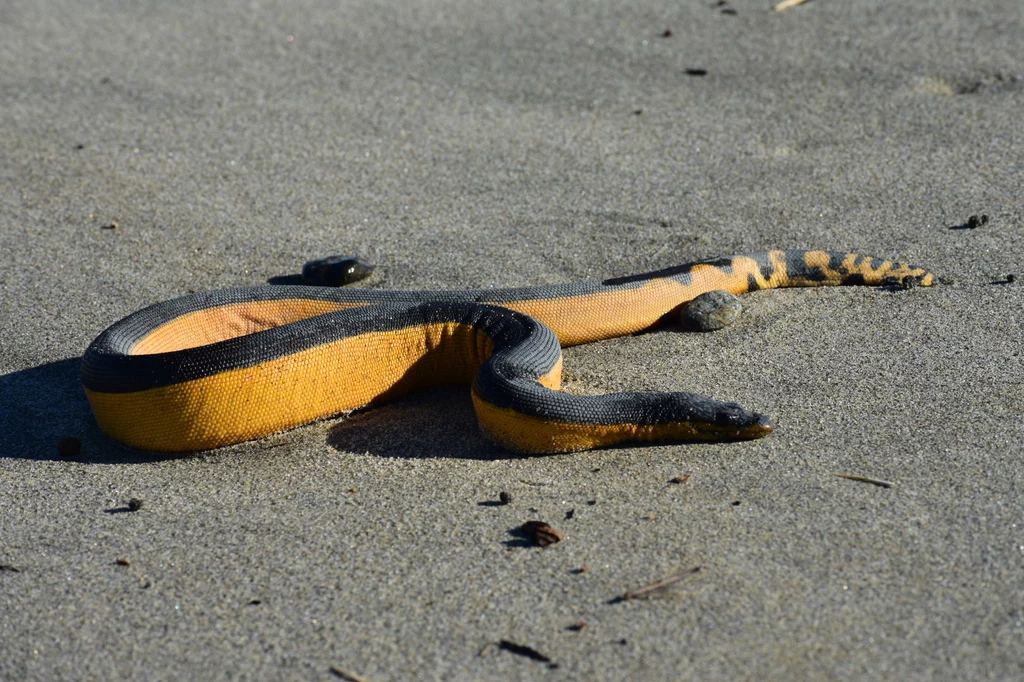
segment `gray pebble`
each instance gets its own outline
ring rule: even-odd
[[[742,312],[742,305],[736,296],[726,290],[716,290],[702,294],[685,305],[681,312],[681,321],[684,328],[697,331],[714,331],[725,327],[734,322]]]

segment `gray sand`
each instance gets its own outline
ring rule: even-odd
[[[705,0],[686,3],[298,2],[93,3],[5,0],[0,7],[0,560],[0,674],[3,680],[224,679],[338,679],[331,665],[373,680],[1021,679],[1024,674],[1024,505],[1022,501],[1024,284],[992,284],[1024,269],[1024,10],[1019,0],[817,1],[776,14],[767,2],[731,1],[732,16]],[[141,307],[194,290],[256,284],[298,271],[305,259],[354,252],[382,265],[367,287],[428,288],[529,285],[636,273],[702,258],[770,248],[848,249],[927,265],[947,282],[931,290],[809,289],[754,293],[736,325],[709,335],[660,332],[567,350],[568,389],[592,394],[631,388],[698,391],[769,413],[779,427],[769,438],[751,443],[625,448],[545,458],[516,458],[481,439],[465,388],[428,390],[394,404],[209,453],[166,458],[124,448],[98,431],[78,383],[77,359],[101,329]],[[525,548],[510,530],[540,517],[567,536],[549,549]],[[701,570],[656,598],[613,602],[625,591],[697,565]],[[549,655],[558,668],[498,648],[503,638]],[[81,437],[84,453],[70,462],[55,454],[59,437]],[[836,477],[850,473],[891,481],[891,489]],[[952,229],[983,212],[991,221],[978,229]],[[487,506],[504,489],[515,497],[509,506]],[[135,497],[142,510],[113,513]]]

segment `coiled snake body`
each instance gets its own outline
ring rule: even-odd
[[[767,418],[736,405],[689,393],[622,393],[599,396],[578,396],[560,392],[562,347],[643,331],[672,318],[684,304],[705,292],[722,289],[738,294],[769,288],[833,285],[875,285],[912,280],[927,287],[934,276],[921,268],[847,253],[816,251],[770,251],[694,263],[647,274],[599,281],[503,290],[427,291],[346,290],[300,286],[265,286],[200,293],[158,304],[132,314],[106,330],[89,346],[82,360],[82,382],[101,428],[113,438],[140,449],[177,451],[207,449],[252,439],[397,396],[427,385],[470,382],[474,404],[483,433],[511,450],[540,454],[582,450],[632,441],[740,440],[766,436],[773,428]]]

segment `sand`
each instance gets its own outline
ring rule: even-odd
[[[1023,285],[1005,278],[1024,275],[1024,11],[1017,0],[814,1],[776,14],[769,3],[364,2],[90,3],[8,0],[0,8],[0,674],[3,680],[339,679],[332,666],[369,680],[1019,679],[1024,676]],[[545,284],[638,273],[704,258],[771,248],[844,249],[923,264],[943,278],[940,287],[895,291],[868,287],[774,291],[745,296],[741,320],[710,335],[664,331],[566,350],[567,387],[583,394],[635,389],[700,391],[772,415],[777,431],[759,442],[624,448],[540,458],[515,458],[480,437],[465,387],[424,391],[399,402],[214,452],[168,457],[127,449],[98,430],[78,382],[78,360],[101,330],[136,309],[192,291],[264,283],[329,253],[355,253],[380,266],[366,287],[455,288]],[[527,546],[513,531],[530,518],[546,520],[566,537],[546,550]],[[617,600],[626,592],[682,570],[685,579],[644,599]],[[56,442],[69,435],[83,441],[79,457],[59,457]],[[501,640],[534,648],[548,663],[500,648]],[[833,476],[838,472],[888,481],[888,488]],[[986,225],[961,230],[971,216],[985,214]]]

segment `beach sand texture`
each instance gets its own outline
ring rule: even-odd
[[[776,13],[771,2],[329,2],[325,0],[150,3],[7,0],[0,5],[0,680],[340,679],[343,670],[365,680],[613,680],[1024,679],[1024,283],[1024,9],[1018,0],[813,1]],[[572,348],[564,353],[569,391],[686,390],[732,400],[772,417],[777,431],[757,442],[624,448],[538,458],[513,457],[479,435],[466,387],[438,389],[238,446],[186,456],[159,456],[123,447],[98,431],[78,381],[78,360],[95,335],[130,312],[188,292],[257,284],[296,273],[307,259],[355,253],[380,267],[362,286],[415,289],[524,286],[635,274],[699,259],[772,248],[849,250],[926,265],[943,284],[906,290],[854,287],[760,292],[743,297],[744,314],[733,326],[707,335],[669,330]],[[542,550],[515,531],[528,520],[545,520],[565,538]],[[682,571],[675,585],[627,599],[623,594]],[[82,440],[79,456],[57,454],[64,436]],[[890,483],[889,488],[833,475],[853,474]]]

